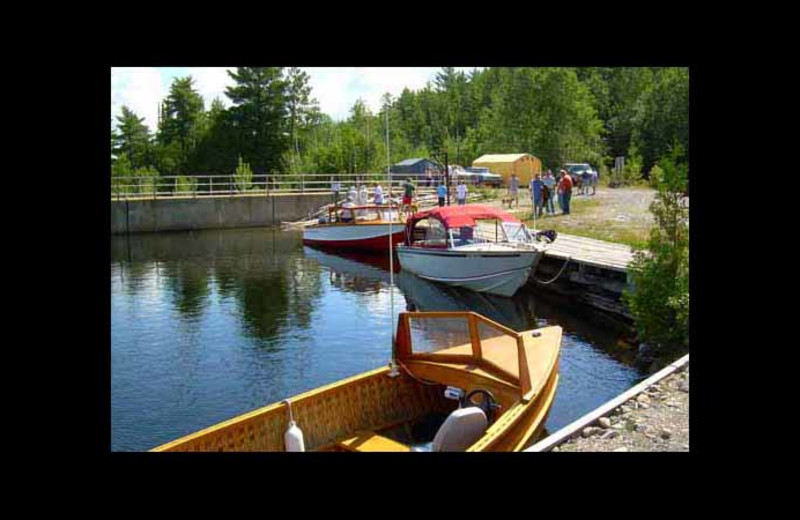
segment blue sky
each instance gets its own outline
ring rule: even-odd
[[[433,80],[440,67],[418,68],[382,67],[301,68],[309,74],[313,97],[319,101],[321,110],[337,120],[346,118],[351,107],[360,96],[375,113],[379,109],[380,98],[386,91],[397,97],[405,87],[414,90],[424,87],[425,83]],[[207,110],[215,96],[219,97],[226,106],[230,105],[228,98],[224,95],[225,87],[233,84],[226,71],[234,67],[147,67],[125,68],[113,67],[111,75],[111,115],[113,124],[123,105],[126,105],[138,115],[145,118],[145,122],[153,132],[156,128],[158,103],[167,96],[172,79],[189,75],[195,79],[195,87],[203,97]],[[476,67],[457,67],[458,70],[469,71]]]

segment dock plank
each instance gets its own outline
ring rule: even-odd
[[[569,257],[576,262],[599,267],[604,267],[616,270],[625,271],[634,257],[633,250],[629,246],[588,238],[565,234],[559,234],[555,242],[550,246],[544,255],[559,258],[565,258]]]

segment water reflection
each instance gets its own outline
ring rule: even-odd
[[[157,287],[163,281],[165,290],[170,296],[172,307],[186,323],[197,323],[209,307],[212,290],[216,290],[222,300],[232,300],[236,306],[246,334],[266,345],[286,326],[309,328],[314,299],[321,296],[320,271],[318,265],[297,254],[297,246],[274,230],[223,230],[215,231],[138,235],[112,240],[111,260],[128,295],[139,299],[148,287],[148,280],[155,274]]]
[[[627,364],[632,353],[617,345],[622,334],[604,325],[590,323],[585,312],[525,290],[510,299],[434,284],[403,271],[395,258],[394,288],[389,283],[389,256],[340,254],[303,247],[301,233],[264,229],[243,229],[112,237],[111,247],[112,450],[144,450],[255,408],[382,365],[390,361],[391,329],[390,294],[395,301],[394,318],[402,310],[473,310],[517,331],[548,323],[563,325],[561,384],[546,427],[553,431],[631,386],[639,374]]]

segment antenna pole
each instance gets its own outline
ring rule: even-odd
[[[391,164],[389,146],[389,122],[388,115],[390,104],[387,102],[385,109],[386,143],[387,163],[387,170],[389,182],[388,196],[389,204],[389,254],[390,276],[390,324],[392,337],[391,352],[390,377],[395,377],[399,375],[397,368],[396,355],[396,342],[394,322],[394,311],[393,296],[394,292],[393,271],[393,229],[392,224],[393,220],[392,203],[392,179]]]

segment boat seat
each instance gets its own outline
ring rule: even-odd
[[[353,436],[338,442],[338,446],[348,451],[365,452],[407,452],[411,451],[409,446],[398,442],[370,431],[359,431]]]
[[[437,432],[432,442],[411,447],[410,451],[415,452],[423,451],[444,452],[456,452],[465,450],[483,436],[488,426],[488,421],[484,411],[475,405],[457,409],[450,414]]]

